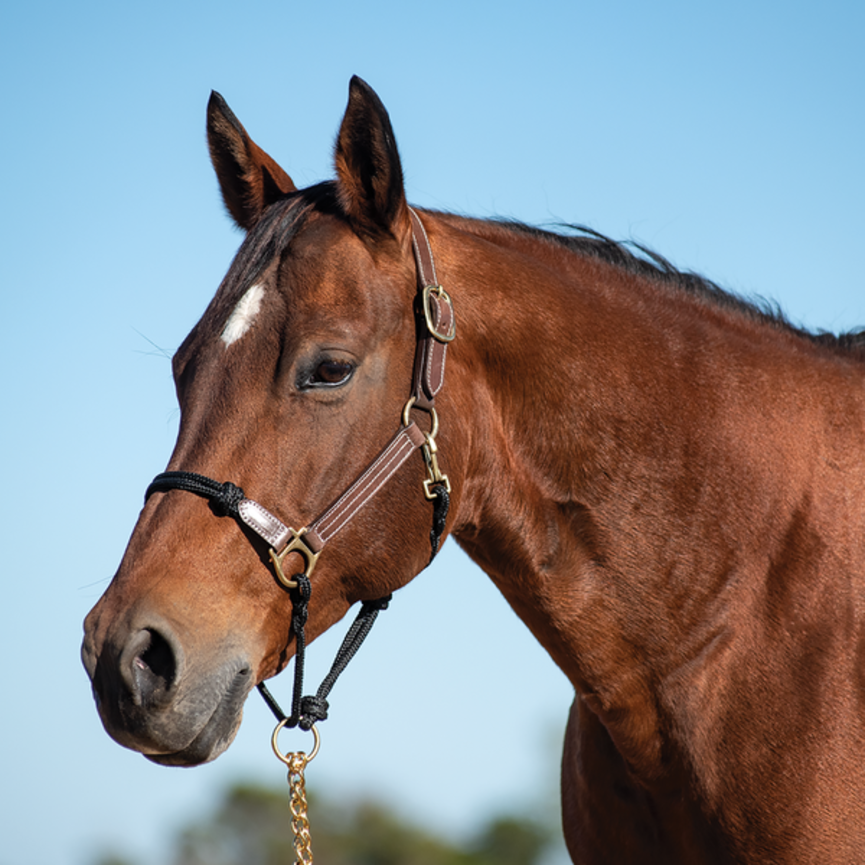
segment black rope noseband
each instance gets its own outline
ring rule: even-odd
[[[230,482],[220,483],[197,473],[178,471],[170,471],[159,474],[148,487],[145,494],[145,502],[154,492],[163,492],[173,489],[187,491],[209,499],[212,508],[217,516],[230,516],[236,519],[240,518],[238,503],[245,498],[244,490]]]
[[[379,599],[364,601],[337,653],[329,671],[314,695],[303,695],[306,644],[305,631],[312,588],[310,580],[305,573],[299,573],[293,577],[297,585],[289,591],[292,604],[291,629],[295,637],[295,659],[291,709],[291,715],[287,716],[264,683],[258,683],[257,688],[278,721],[285,721],[287,726],[309,730],[315,722],[327,720],[329,707],[327,698],[339,677],[353,658],[368,635],[381,610],[386,610],[392,598],[391,594]],[[154,493],[175,489],[190,492],[208,499],[216,515],[240,519],[238,505],[245,497],[242,489],[231,482],[222,483],[196,473],[179,471],[158,474],[146,490],[145,501]],[[434,495],[433,525],[430,532],[431,554],[429,562],[433,561],[439,549],[449,507],[449,495],[444,484],[436,484],[431,488]]]
[[[364,602],[338,651],[330,670],[314,695],[302,696],[305,653],[305,640],[304,631],[311,588],[308,577],[297,575],[299,586],[292,591],[293,612],[292,625],[296,642],[294,688],[293,686],[291,716],[286,715],[263,682],[257,686],[262,696],[278,721],[286,720],[286,726],[309,730],[315,722],[327,719],[329,706],[327,698],[337,679],[352,659],[369,633],[380,611],[388,608],[392,595],[377,600]]]

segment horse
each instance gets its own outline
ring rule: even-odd
[[[195,765],[215,758],[232,742],[250,689],[283,670],[300,647],[292,594],[303,576],[308,587],[304,641],[323,633],[358,603],[374,603],[405,585],[429,563],[430,500],[448,497],[440,538],[452,537],[490,578],[574,686],[575,696],[565,735],[561,779],[564,834],[576,863],[851,863],[865,856],[865,335],[805,332],[771,309],[744,300],[646,250],[585,230],[548,231],[509,221],[481,220],[409,206],[391,120],[374,90],[354,77],[335,147],[335,178],[303,189],[252,139],[219,94],[210,95],[207,124],[210,155],[228,212],[247,235],[214,298],[172,360],[182,421],[167,473],[153,483],[116,575],[86,620],[82,653],[104,727],[117,742],[162,765]]]

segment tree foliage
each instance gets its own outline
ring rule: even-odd
[[[504,817],[492,820],[466,843],[436,837],[429,832],[407,822],[383,805],[368,801],[348,805],[329,802],[310,796],[310,813],[314,860],[331,865],[537,865],[553,840],[553,831],[533,820],[520,817]],[[242,784],[230,788],[213,814],[183,830],[178,838],[172,865],[290,865],[294,858],[287,789],[272,789],[258,785]]]

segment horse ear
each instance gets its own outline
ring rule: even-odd
[[[209,100],[207,114],[207,134],[211,160],[217,175],[226,207],[237,224],[247,231],[254,225],[267,205],[289,193],[296,191],[296,187],[286,172],[266,153],[254,143],[220,94],[213,91]]]
[[[398,238],[408,228],[409,219],[400,160],[389,116],[378,96],[363,80],[354,75],[350,83],[348,103],[336,143],[335,161],[338,180],[337,185],[340,200],[347,216],[358,233],[373,236],[388,234]]]

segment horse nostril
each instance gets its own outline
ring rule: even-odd
[[[177,673],[177,664],[174,652],[169,642],[155,629],[147,628],[137,633],[131,642],[128,658],[127,681],[130,686],[135,704],[150,706],[164,701],[168,696]]]
[[[170,687],[174,679],[176,668],[173,653],[168,643],[157,631],[147,630],[151,637],[150,643],[142,653],[135,659],[137,664],[143,669],[149,669],[152,674],[165,682],[166,687]]]

